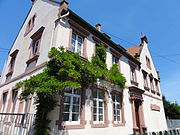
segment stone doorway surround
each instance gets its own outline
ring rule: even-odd
[[[130,87],[129,88],[130,99],[132,111],[133,125],[133,130],[134,134],[142,134],[146,132],[147,131],[147,127],[145,126],[144,117],[143,104],[142,106],[143,102],[143,98],[142,95],[144,92],[145,91],[134,86],[132,86]]]

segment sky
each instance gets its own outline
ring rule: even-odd
[[[164,95],[172,102],[176,102],[180,104],[180,37],[180,0],[110,0],[68,0],[70,9],[80,16],[88,22],[93,25],[100,23],[102,26],[102,32],[105,32],[111,36],[112,40],[119,44],[125,48],[129,48],[140,43],[140,33],[142,32],[148,37],[149,43],[149,48],[151,52],[153,60],[157,70],[160,71],[161,79],[161,90]],[[8,52],[1,48],[10,49],[25,18],[28,12],[32,5],[31,0],[19,0],[15,1],[9,0],[0,0],[0,66],[0,73],[3,69],[3,65],[7,57]]]

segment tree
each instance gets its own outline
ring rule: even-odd
[[[165,113],[166,117],[170,119],[180,119],[180,106],[176,103],[172,103],[167,100],[165,96],[163,96],[163,101]]]
[[[103,44],[98,44],[96,48],[96,54],[92,57],[92,61],[86,61],[82,60],[80,56],[76,53],[69,52],[64,50],[64,48],[52,48],[48,55],[50,59],[46,67],[43,72],[37,75],[33,76],[26,80],[18,83],[16,86],[20,88],[20,87],[24,87],[20,97],[21,100],[27,100],[29,95],[34,95],[36,99],[35,101],[36,109],[37,109],[35,121],[35,135],[50,135],[50,130],[49,126],[50,121],[47,117],[49,112],[50,112],[57,106],[57,102],[56,95],[64,90],[68,87],[73,88],[80,88],[83,90],[91,85],[99,79],[104,79],[108,80],[124,89],[126,80],[124,76],[119,72],[117,64],[113,65],[111,69],[107,70],[105,62],[106,58],[106,50]]]

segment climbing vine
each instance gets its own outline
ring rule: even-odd
[[[49,53],[48,56],[50,59],[42,73],[32,76],[28,79],[24,81],[17,83],[16,87],[23,87],[23,91],[20,97],[21,100],[27,100],[29,96],[34,94],[36,99],[34,105],[35,103],[37,109],[35,121],[35,135],[49,135],[50,133],[49,123],[51,122],[47,117],[50,112],[57,106],[57,101],[56,96],[58,92],[63,91],[66,87],[75,88],[80,88],[84,89],[96,82],[97,78],[104,79],[108,80],[115,84],[121,86],[119,87],[124,88],[126,80],[120,72],[119,72],[117,64],[113,65],[110,70],[107,70],[106,61],[106,50],[103,44],[98,44],[96,48],[96,54],[92,56],[92,61],[86,61],[82,60],[80,56],[76,53],[69,52],[64,50],[64,48],[52,48]]]

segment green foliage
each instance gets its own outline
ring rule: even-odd
[[[64,48],[52,48],[48,55],[50,60],[47,64],[47,66],[42,73],[36,75],[31,77],[27,80],[20,82],[15,86],[20,87],[25,87],[20,97],[21,100],[27,100],[29,96],[35,94],[35,104],[37,108],[35,123],[35,135],[50,135],[50,129],[48,126],[51,121],[47,117],[50,112],[57,106],[57,101],[56,96],[58,92],[63,91],[66,87],[75,88],[81,88],[83,89],[91,85],[98,80],[96,78],[104,79],[108,80],[115,84],[121,86],[119,87],[124,88],[126,80],[123,76],[118,70],[118,65],[113,65],[111,69],[107,71],[106,60],[106,50],[103,44],[98,44],[96,50],[96,55],[92,56],[92,61],[83,61],[78,54],[67,51],[64,51]]]
[[[180,106],[176,103],[172,103],[165,99],[167,98],[164,96],[163,97],[163,101],[165,113],[166,117],[170,119],[180,119]]]

